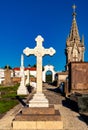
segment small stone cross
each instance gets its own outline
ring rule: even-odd
[[[44,55],[48,55],[52,56],[55,52],[55,51],[52,47],[48,49],[45,49],[42,45],[44,41],[45,40],[41,37],[43,36],[38,35],[36,39],[35,40],[37,44],[35,48],[33,49],[31,49],[27,47],[23,50],[23,53],[27,56],[31,55],[35,55],[37,58],[37,93],[42,93],[42,58]]]

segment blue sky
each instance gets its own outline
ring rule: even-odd
[[[20,58],[24,48],[27,47],[33,48],[36,46],[35,39],[37,35],[41,35],[44,39],[43,47],[47,48],[52,47],[56,50],[56,54],[52,57],[46,55],[43,59],[43,65],[52,64],[55,68],[56,71],[60,71],[64,70],[65,62],[66,64],[66,59],[64,51],[66,46],[66,39],[70,31],[71,26],[72,22],[72,14],[73,10],[72,9],[72,5],[75,3],[77,7],[76,11],[77,13],[77,22],[80,35],[84,34],[85,40],[85,48],[86,46],[85,55],[85,61],[88,61],[88,0],[0,0],[0,67],[4,67],[5,65],[9,65],[13,68],[14,67],[20,67]],[[25,55],[24,60],[24,64],[26,68],[29,64],[33,66],[36,62],[36,58],[34,56],[26,57]]]

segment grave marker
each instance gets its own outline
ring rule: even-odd
[[[17,95],[27,95],[28,93],[27,89],[25,85],[25,80],[24,67],[24,58],[22,54],[21,57],[21,65],[20,70],[21,80],[20,85],[17,91]]]
[[[32,107],[48,107],[49,105],[48,101],[42,92],[42,59],[44,55],[50,55],[50,56],[54,55],[55,51],[52,47],[48,49],[45,49],[42,44],[43,44],[44,40],[39,34],[35,40],[37,44],[35,48],[33,49],[31,49],[27,47],[23,50],[23,52],[26,56],[35,55],[37,58],[37,91],[33,98],[29,103],[29,106]]]

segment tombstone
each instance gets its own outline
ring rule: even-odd
[[[32,54],[34,54],[37,58],[37,88],[36,92],[33,97],[33,99],[29,101],[29,107],[23,108],[21,114],[16,115],[15,120],[13,122],[13,129],[20,130],[24,130],[22,129],[29,130],[48,130],[46,129],[50,130],[52,129],[54,130],[58,130],[63,129],[63,123],[61,119],[61,117],[59,111],[54,108],[54,105],[50,105],[47,99],[43,93],[42,90],[43,92],[42,83],[42,59],[44,55],[52,55],[56,52],[55,51],[53,48],[47,49],[46,49],[42,46],[42,42],[45,40],[40,36],[39,36],[34,40],[37,42],[37,46],[33,49],[31,49],[27,47],[23,52],[28,56]]]
[[[11,77],[11,71],[8,66],[7,67],[4,72],[5,79],[3,83],[5,86],[9,86],[13,85]]]
[[[28,93],[28,91],[25,85],[25,79],[24,66],[24,58],[22,54],[21,56],[21,62],[20,73],[21,79],[20,86],[19,86],[17,91],[17,95],[27,95]]]

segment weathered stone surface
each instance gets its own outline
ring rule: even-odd
[[[87,93],[88,91],[88,62],[73,62],[69,64],[69,90],[70,92],[74,92]]]
[[[42,115],[46,114],[50,115],[51,114],[55,114],[55,111],[51,105],[48,109],[46,108],[30,108],[32,107],[28,108],[23,108],[22,113],[22,114],[27,115],[25,114],[30,114],[35,115],[33,114],[37,115],[35,114],[41,114]]]
[[[59,121],[57,120],[61,121],[61,116],[59,115],[36,115],[32,114],[34,115],[17,115],[15,119],[17,121]]]
[[[3,80],[3,85],[8,86],[12,86],[13,84],[11,77],[11,71],[8,66],[7,67],[4,72],[5,78],[4,82]]]

